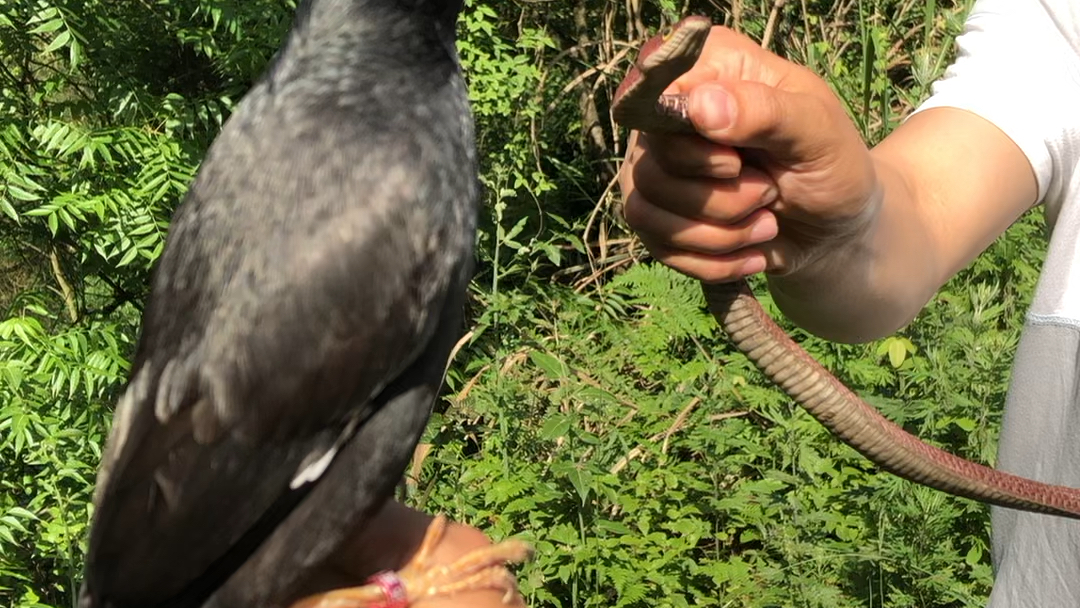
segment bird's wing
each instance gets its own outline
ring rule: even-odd
[[[175,595],[211,570],[226,575],[255,548],[322,474],[353,430],[373,414],[379,395],[418,357],[437,332],[457,332],[459,327],[436,327],[446,305],[463,291],[471,255],[476,174],[467,137],[386,132],[357,143],[345,125],[337,135],[318,128],[319,141],[305,153],[304,141],[250,142],[250,136],[304,131],[294,124],[264,124],[253,125],[238,119],[225,128],[176,218],[156,275],[130,383],[118,406],[101,473],[88,558],[88,588],[103,597],[122,589],[123,600],[151,606]],[[228,167],[251,167],[252,174],[232,174]],[[396,449],[411,451],[406,439]],[[373,474],[400,476],[400,470]],[[294,167],[311,168],[302,175]]]
[[[437,332],[423,353],[377,397],[377,409],[368,421],[358,429],[355,438],[343,446],[333,464],[303,500],[273,531],[259,548],[201,608],[236,608],[246,606],[269,608],[290,606],[301,596],[313,565],[319,564],[359,529],[363,528],[382,503],[373,501],[373,497],[390,495],[400,476],[377,475],[378,471],[403,471],[421,432],[431,404],[440,387],[447,357],[456,340],[457,334]],[[447,301],[440,324],[456,326],[460,323],[461,297]]]

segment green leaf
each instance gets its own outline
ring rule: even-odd
[[[889,343],[888,352],[890,363],[894,368],[899,368],[903,363],[907,355],[907,351],[903,343],[899,340],[894,339]]]
[[[963,417],[961,418],[955,418],[951,421],[964,431],[969,433],[975,430],[977,426],[977,421],[970,418]]]
[[[53,32],[64,27],[64,22],[62,18],[55,18],[44,22],[36,27],[29,30],[29,33],[34,34]],[[48,14],[55,14],[55,9],[48,9],[52,12]],[[46,13],[42,13],[44,16]]]
[[[966,563],[973,566],[981,562],[983,558],[983,552],[981,547],[977,543],[973,544],[965,555],[964,560]]]
[[[551,469],[553,473],[569,482],[580,499],[582,505],[586,504],[591,493],[593,481],[593,476],[591,472],[585,469],[583,465],[564,461],[553,463]]]
[[[7,184],[7,191],[16,199],[29,202],[40,200],[41,197],[25,190],[13,184]]]
[[[71,38],[71,34],[70,30],[65,30],[57,35],[49,45],[43,51],[47,53],[55,51],[69,44]]]
[[[564,415],[556,415],[548,418],[545,422],[540,433],[540,437],[545,440],[550,441],[560,437],[566,436],[572,426],[572,422],[570,416]]]
[[[569,371],[566,365],[557,358],[547,353],[534,350],[529,353],[529,357],[533,364],[542,369],[549,378],[556,380],[564,378],[569,375]]]

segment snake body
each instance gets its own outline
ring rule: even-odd
[[[952,494],[999,506],[1080,519],[1080,489],[1045,484],[974,463],[930,445],[901,429],[856,395],[784,333],[765,312],[745,281],[702,285],[709,310],[736,346],[771,380],[831,432],[881,468],[906,479]],[[664,89],[693,66],[703,48],[711,26],[709,18],[689,17],[676,24],[667,35],[655,37],[644,45],[635,64],[618,88],[611,107],[614,119],[623,126],[647,132],[694,132],[686,116],[686,97],[662,96]]]

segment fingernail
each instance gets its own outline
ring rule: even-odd
[[[707,84],[696,88],[690,94],[690,115],[695,121],[695,126],[703,130],[720,130],[728,128],[733,123],[734,113],[734,104],[732,98],[722,86],[714,84]]]
[[[761,197],[761,206],[768,206],[774,203],[778,198],[779,193],[776,187],[770,185],[764,192]]]
[[[777,235],[777,227],[775,223],[771,221],[759,221],[751,227],[749,235],[750,240],[755,244],[770,240]]]
[[[740,272],[742,276],[746,276],[762,272],[766,269],[766,260],[762,257],[756,257],[746,261],[741,267]]]

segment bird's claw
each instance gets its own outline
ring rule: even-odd
[[[451,564],[429,564],[431,556],[445,534],[447,522],[444,516],[437,516],[429,526],[420,547],[408,564],[397,573],[381,573],[371,578],[369,584],[359,587],[339,589],[309,597],[295,604],[290,608],[406,608],[421,600],[451,595],[461,592],[485,590],[503,590],[503,603],[510,603],[517,591],[516,579],[505,565],[512,563],[520,563],[529,559],[533,551],[529,544],[518,540],[510,540],[469,552]]]

